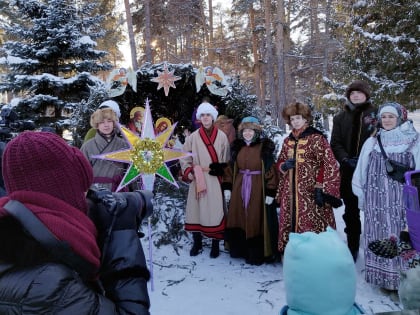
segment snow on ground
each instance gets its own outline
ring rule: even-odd
[[[171,245],[162,246],[158,249],[152,248],[153,260],[153,280],[149,285],[149,289],[152,306],[151,313],[157,315],[161,314],[210,315],[216,314],[231,315],[262,315],[277,314],[286,301],[282,271],[282,265],[278,263],[259,266],[246,265],[242,259],[231,259],[227,251],[222,250],[221,255],[216,259],[209,259],[210,245],[210,240],[206,240],[203,252],[195,257],[189,257],[189,250],[192,242],[182,238],[179,256]],[[358,275],[356,300],[365,310],[367,314],[401,309],[398,305],[365,282],[363,276],[364,263],[362,250],[360,250],[359,259],[356,264]],[[343,207],[336,209],[337,229],[345,242],[343,230],[344,225],[341,216],[343,212]],[[147,252],[148,244],[146,239],[142,241]]]
[[[205,246],[202,254],[195,257],[189,257],[189,251],[192,241],[184,236],[177,244],[177,250],[171,245],[163,245],[158,248],[152,246],[153,270],[153,280],[149,284],[149,288],[151,303],[151,314],[156,315],[170,314],[197,315],[212,315],[216,314],[231,315],[271,315],[278,314],[281,308],[286,302],[282,271],[282,267],[280,263],[257,266],[246,265],[242,259],[231,259],[227,251],[222,250],[220,256],[216,259],[209,259],[210,245],[210,240],[205,240]],[[358,277],[356,302],[362,306],[367,314],[371,314],[402,309],[399,305],[393,302],[376,288],[366,283],[364,279],[364,267],[363,250],[360,250],[359,258],[356,264]],[[345,242],[344,226],[342,215],[344,206],[335,210],[338,231]],[[420,131],[420,109],[408,116],[415,121],[416,129]],[[147,257],[149,249],[148,239],[144,237],[142,241]],[[182,207],[178,207],[172,211],[183,211]]]

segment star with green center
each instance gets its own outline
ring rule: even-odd
[[[175,130],[176,124],[173,125],[164,132],[155,137],[152,118],[148,100],[146,100],[146,105],[144,119],[144,125],[140,137],[127,128],[122,126],[119,127],[123,136],[127,142],[130,148],[94,156],[96,158],[119,162],[128,163],[129,166],[123,178],[116,191],[120,190],[138,178],[142,178],[144,189],[153,190],[154,183],[156,174],[175,186],[178,187],[176,182],[166,163],[175,160],[183,158],[191,155],[191,153],[180,151],[181,150],[167,148],[166,145]]]

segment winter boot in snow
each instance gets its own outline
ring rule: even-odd
[[[238,228],[233,228],[226,231],[225,230],[225,235],[228,243],[229,245],[229,251],[230,257],[235,258],[245,258],[247,250],[246,245],[245,232],[242,230]]]
[[[220,253],[219,246],[219,240],[213,239],[212,241],[212,245],[210,255],[211,258],[216,258],[218,257]]]
[[[193,232],[193,240],[194,242],[192,247],[190,251],[190,256],[196,256],[201,252],[202,248],[202,234],[199,232]]]
[[[247,240],[248,254],[246,258],[246,263],[249,264],[254,265],[258,265],[256,266],[263,264],[264,260],[264,240],[262,236],[258,236]]]

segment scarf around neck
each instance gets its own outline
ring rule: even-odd
[[[29,191],[15,191],[9,195],[0,199],[0,219],[10,214],[2,207],[10,200],[16,200],[22,203],[56,236],[58,240],[65,241],[69,244],[73,251],[93,266],[95,270],[98,270],[100,265],[100,251],[96,241],[97,232],[94,224],[85,213],[79,210],[59,199],[45,193]]]

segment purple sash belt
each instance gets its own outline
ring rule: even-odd
[[[263,173],[260,171],[250,171],[249,169],[245,169],[245,170],[242,169],[238,171],[243,175],[241,191],[241,194],[245,211],[248,207],[250,196],[252,186],[251,175],[257,175]]]

